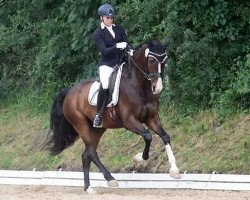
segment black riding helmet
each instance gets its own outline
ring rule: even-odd
[[[111,5],[106,3],[106,4],[101,5],[98,10],[98,15],[101,16],[114,17],[116,16],[114,7]]]

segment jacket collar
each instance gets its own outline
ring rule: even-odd
[[[103,28],[107,27],[102,21],[101,23],[101,29],[105,29]],[[115,26],[115,24],[112,24],[112,26]]]

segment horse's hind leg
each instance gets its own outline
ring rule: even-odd
[[[88,149],[86,148],[82,155],[82,163],[84,175],[84,191],[87,191],[87,193],[92,194],[96,193],[95,190],[94,190],[90,187],[89,172],[91,160]]]
[[[117,182],[114,178],[106,168],[101,162],[97,153],[95,150],[92,150],[90,151],[91,159],[94,163],[99,169],[103,174],[105,179],[108,181],[108,186],[111,187],[118,187],[118,183]]]
[[[100,161],[96,151],[90,148],[86,148],[82,155],[82,161],[84,176],[84,190],[89,194],[95,194],[96,192],[95,190],[90,187],[89,172],[91,161],[95,162],[94,163],[100,170],[103,174],[106,180],[108,180],[108,186],[111,187],[116,187],[119,185],[111,175],[110,173],[103,165]]]
[[[95,193],[95,191],[90,187],[89,172],[91,162],[93,162],[99,169],[103,174],[105,178],[108,182],[108,186],[111,187],[117,187],[118,185],[114,178],[101,162],[97,154],[96,150],[102,135],[105,131],[105,129],[97,129],[92,127],[89,123],[88,119],[84,117],[85,118],[81,118],[81,122],[80,123],[76,123],[75,126],[74,126],[82,139],[84,141],[86,148],[83,154],[82,155],[82,160],[84,176],[84,190],[88,192],[89,193]]]

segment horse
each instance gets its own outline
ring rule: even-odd
[[[159,98],[163,87],[162,82],[162,75],[167,59],[167,52],[166,54],[167,45],[157,40],[153,40],[140,44],[134,51],[133,55],[127,54],[127,61],[124,67],[128,73],[122,76],[120,81],[119,100],[117,104],[113,107],[106,107],[103,114],[103,128],[93,128],[93,120],[95,115],[96,107],[88,103],[88,93],[94,80],[86,80],[79,83],[71,88],[62,90],[55,99],[51,109],[51,116],[50,139],[48,143],[51,153],[55,155],[59,154],[65,149],[70,146],[80,137],[85,145],[85,149],[82,154],[82,164],[84,176],[84,190],[88,193],[97,193],[90,185],[89,172],[91,161],[95,164],[103,174],[107,182],[109,187],[119,187],[118,183],[111,174],[101,162],[96,151],[100,140],[102,136],[107,129],[111,129],[124,128],[141,136],[145,142],[145,146],[143,152],[138,154],[133,158],[139,161],[148,160],[152,136],[149,130],[154,131],[161,138],[164,143],[170,165],[169,173],[171,177],[176,179],[180,178],[179,170],[176,165],[176,160],[170,145],[170,136],[163,128],[158,112],[159,106]],[[110,117],[110,113],[115,113],[115,117]]]

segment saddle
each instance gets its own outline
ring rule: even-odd
[[[120,78],[121,80],[123,65],[126,63],[124,63],[119,66],[115,67],[109,79],[109,92],[108,99],[106,107],[110,107],[115,106],[118,102],[119,94]],[[88,101],[90,105],[95,106],[97,105],[97,98],[101,82],[99,80],[95,80],[97,81],[93,82],[90,88],[88,96]]]

